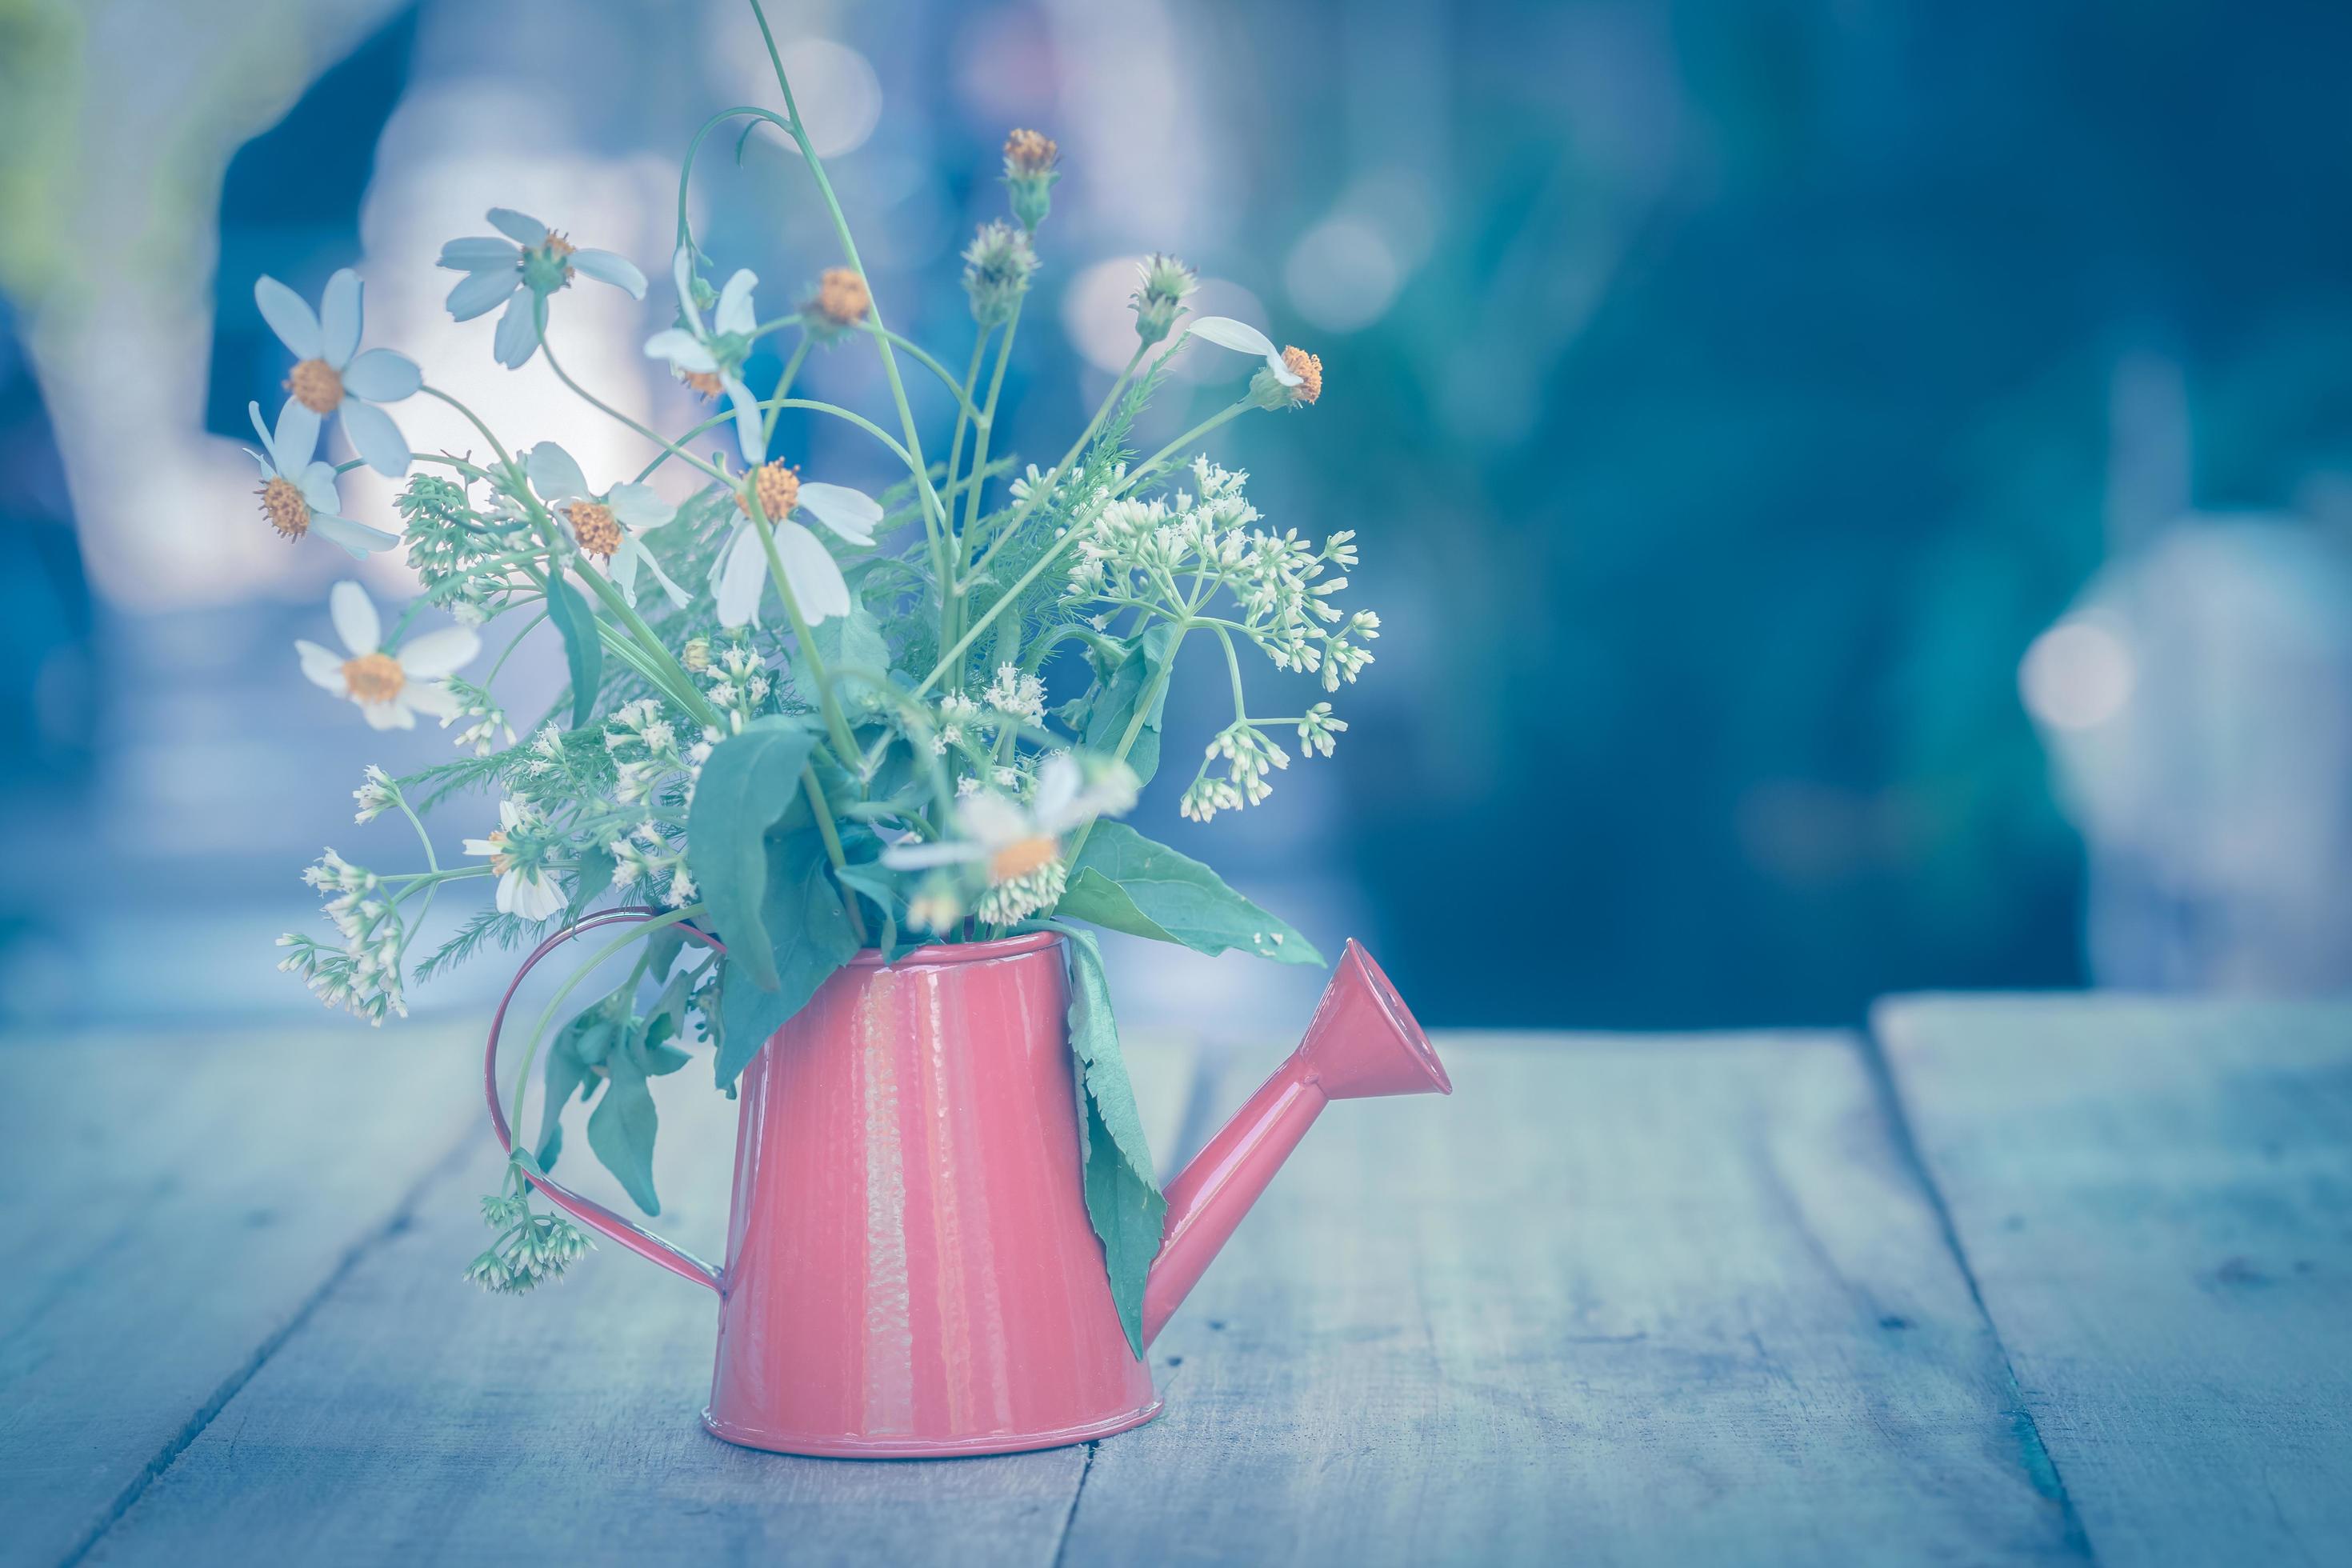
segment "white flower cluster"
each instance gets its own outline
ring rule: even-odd
[[[468,721],[455,738],[457,747],[470,747],[477,757],[485,756],[502,746],[512,746],[519,739],[503,708],[487,689],[453,678],[446,682],[452,694],[458,700],[458,709],[453,717],[442,720],[444,729],[461,719]]]
[[[353,819],[355,824],[365,825],[398,803],[400,797],[397,787],[380,765],[369,764],[364,771],[363,783],[352,793],[357,808]]]
[[[293,932],[279,937],[278,945],[289,951],[278,968],[299,974],[329,1008],[342,1007],[379,1027],[387,1013],[406,1016],[400,967],[406,934],[397,909],[377,874],[347,862],[331,847],[301,875],[306,883],[328,896],[322,910],[344,940],[341,950]]]
[[[686,867],[684,847],[674,845],[656,824],[648,821],[604,846],[614,863],[613,885],[616,890],[641,886],[667,907],[680,908],[694,901],[699,893]]]
[[[644,699],[624,705],[611,716],[604,742],[615,763],[614,797],[623,805],[638,805],[658,797],[665,784],[677,781],[679,804],[689,804],[701,765],[720,736],[714,728],[681,750],[677,728],[655,700]],[[657,822],[649,817],[603,846],[614,863],[614,888],[642,887],[670,908],[692,903],[698,892],[686,868],[684,850]],[[730,649],[719,679],[742,687],[766,677],[753,673],[757,660],[745,650]]]
[[[1043,679],[1009,663],[999,666],[991,682],[976,698],[961,692],[949,692],[938,699],[938,722],[929,740],[934,755],[960,754],[971,771],[960,778],[960,787],[974,786],[983,779],[1002,788],[1018,788],[1028,777],[1021,757],[1010,752],[1010,740],[1024,728],[1040,729],[1045,722],[1046,692]]]
[[[746,723],[761,713],[774,685],[763,658],[744,641],[737,638],[707,649],[705,669],[708,700],[728,719],[729,733],[739,732]]]

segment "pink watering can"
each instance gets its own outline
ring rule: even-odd
[[[974,944],[921,947],[890,966],[869,950],[829,979],[744,1069],[727,1267],[718,1269],[548,1179],[535,1184],[579,1222],[720,1297],[717,1363],[705,1426],[726,1441],[784,1453],[858,1458],[975,1456],[1081,1443],[1144,1424],[1161,1409],[1146,1366],[1129,1348],[1085,1205],[1062,938],[1047,933]],[[1369,954],[1350,940],[1298,1047],[1169,1186],[1161,1249],[1148,1277],[1142,1333],[1154,1339],[1329,1100],[1452,1090],[1427,1038]],[[548,940],[523,964],[491,1025],[486,1074],[492,1121],[502,1145],[510,1142],[494,1077],[499,1032],[516,985],[555,946],[583,930],[651,912],[608,910]]]

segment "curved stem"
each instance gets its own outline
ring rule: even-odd
[[[792,124],[771,110],[754,106],[739,106],[721,110],[710,117],[692,138],[681,166],[677,201],[678,241],[680,246],[690,247],[694,244],[688,217],[688,192],[693,164],[701,144],[710,132],[730,119],[745,116],[774,124],[799,142],[799,135]]]
[[[931,372],[959,402],[961,420],[962,414],[974,412],[970,402],[970,395],[938,360],[912,341],[876,322],[869,321],[859,329],[886,339],[897,348],[905,352]]]
[[[459,399],[429,384],[421,384],[418,390],[450,405],[463,415],[489,443],[510,476],[518,471],[511,457],[485,422]],[[543,330],[544,301],[542,298],[538,302]]]

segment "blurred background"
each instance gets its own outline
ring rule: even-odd
[[[1128,354],[1134,260],[1168,248],[1202,268],[1200,304],[1321,353],[1327,391],[1311,412],[1244,418],[1214,439],[1276,525],[1360,533],[1355,597],[1384,620],[1337,758],[1289,768],[1265,806],[1200,826],[1177,819],[1173,765],[1137,819],[1335,948],[1360,934],[1432,1025],[1647,1027],[1851,1023],[1888,991],[1986,986],[2336,991],[2352,984],[2352,203],[2341,81],[2352,16],[2320,3],[1934,6],[1863,0],[1538,4],[1535,0],[877,1],[775,5],[785,57],[893,324],[959,364],[971,340],[956,251],[1002,205],[997,150],[1011,125],[1056,136],[1066,168],[1006,394],[1024,456],[1056,455]],[[643,449],[531,365],[497,368],[488,321],[450,322],[437,247],[509,205],[664,273],[681,153],[713,109],[773,99],[756,29],[735,0],[0,0],[0,1009],[14,1022],[296,1016],[314,1006],[269,944],[318,915],[296,873],[328,843],[365,862],[405,860],[404,826],[352,825],[348,795],[369,761],[401,770],[450,754],[448,731],[380,736],[301,680],[289,644],[323,636],[340,552],[284,547],[255,515],[247,401],[276,408],[286,362],[250,292],[265,270],[310,299],[344,265],[367,279],[368,341],[407,352],[518,443],[559,438],[600,476]],[[697,168],[697,231],[782,303],[838,258],[798,160],[763,133],[733,163],[716,136]],[[1164,1027],[1288,1029],[1319,975],[1125,952],[1122,1004]],[[634,414],[677,429],[688,407],[638,344],[672,310],[661,283],[644,305],[588,287],[563,300],[569,367]],[[1141,434],[1153,447],[1231,395],[1235,361],[1202,348]],[[857,439],[786,421],[784,445],[829,479],[887,482]],[[873,355],[854,344],[813,362],[814,395],[884,406]],[[1169,721],[1178,755],[1224,721],[1213,668],[1179,684]],[[421,398],[397,411],[418,450],[475,442]],[[520,654],[519,719],[561,683],[551,643]],[[504,973],[492,959],[413,1002],[470,1008]],[[353,516],[386,521],[390,487],[355,472],[343,489]],[[378,556],[364,579],[396,598],[406,569]]]

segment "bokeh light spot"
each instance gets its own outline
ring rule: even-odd
[[[2032,644],[2020,666],[2019,685],[2025,706],[2037,721],[2053,729],[2077,731],[2094,728],[2116,717],[2130,698],[2136,679],[2136,666],[2130,648],[2113,628],[2087,617],[2069,617],[2045,632]]]

